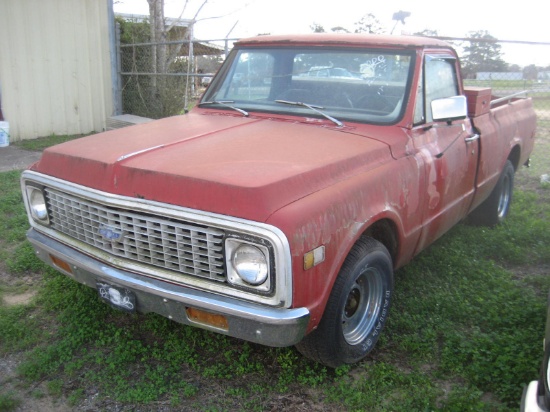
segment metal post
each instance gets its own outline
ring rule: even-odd
[[[189,47],[187,67],[186,82],[184,101],[184,109],[186,113],[188,110],[189,98],[188,100],[189,93],[190,71],[193,67],[192,62],[192,57],[194,53],[193,48],[193,37],[194,39],[193,30],[195,21],[192,21],[188,27],[189,39]],[[192,91],[194,94],[194,83],[192,87]]]
[[[119,115],[123,114],[122,91],[122,61],[121,38],[121,28],[119,23],[116,23],[116,44],[117,50],[116,73],[116,91],[117,89],[115,104],[115,115]]]
[[[107,0],[108,15],[109,23],[108,27],[109,33],[111,73],[112,98],[113,100],[113,115],[118,115],[122,114],[121,80],[119,76],[120,70],[119,66],[120,60],[120,38],[119,33],[120,29],[115,21],[113,7],[113,0]]]

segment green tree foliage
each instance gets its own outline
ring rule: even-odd
[[[315,22],[311,24],[310,27],[313,33],[324,33],[326,32],[323,26]]]
[[[341,26],[337,26],[332,28],[331,27],[331,31],[335,33],[349,33],[349,30]]]
[[[150,75],[150,73],[187,73],[187,57],[181,57],[181,53],[186,54],[181,44],[168,46],[162,56],[171,56],[162,67],[162,71],[159,70],[158,59],[158,46],[155,55],[155,47],[151,45],[151,29],[148,21],[127,21],[118,17],[117,21],[120,27],[121,49],[121,73],[134,73],[130,75],[122,75],[123,90],[122,88],[123,112],[151,118],[161,118],[181,113],[184,108],[184,100],[187,78],[183,76],[172,76]],[[175,27],[170,32],[167,40],[182,40],[185,35],[185,28]],[[188,45],[184,44],[186,50]]]
[[[533,64],[527,66],[523,69],[523,73],[524,79],[529,80],[537,80],[538,72],[538,68]]]
[[[352,33],[355,33],[382,34],[387,32],[386,28],[382,25],[378,19],[371,13],[367,13],[369,14],[364,15],[360,20],[354,23],[355,28]],[[326,33],[324,26],[318,23],[314,22],[309,26],[313,33]],[[331,27],[330,32],[339,33],[351,33],[352,31],[342,26],[336,26],[332,28]]]
[[[144,43],[150,41],[150,27],[148,21],[140,21],[131,22],[124,19],[120,17],[116,17],[116,21],[120,28],[120,38],[121,44],[127,44]]]
[[[504,72],[508,71],[508,64],[502,58],[501,45],[497,43],[497,39],[484,30],[474,32],[470,32],[468,38],[472,39],[463,47],[462,62],[463,78],[475,78],[476,72]]]
[[[387,31],[377,18],[372,13],[368,13],[362,17],[359,21],[354,24],[355,28],[354,32],[357,33],[382,34],[387,32]]]
[[[427,29],[425,29],[419,32],[415,32],[414,35],[417,36],[432,37],[436,37],[439,35],[437,31],[438,30]]]
[[[323,26],[317,23],[314,23],[310,25],[310,29],[311,29],[313,33],[325,33],[327,32]],[[336,26],[332,28],[331,27],[330,32],[337,33],[350,33],[350,31],[344,27],[340,26]]]

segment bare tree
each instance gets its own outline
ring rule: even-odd
[[[154,101],[158,101],[156,105],[163,105],[160,96],[166,87],[166,76],[156,76],[159,74],[163,74],[167,73],[170,66],[181,53],[184,43],[170,46],[167,43],[168,37],[168,33],[181,21],[189,3],[189,0],[184,0],[182,10],[178,18],[173,20],[171,24],[167,27],[164,12],[164,0],[147,0],[149,6],[150,26],[150,40],[152,44],[151,68],[153,74],[151,82],[151,93],[150,98]],[[185,33],[185,37],[180,40],[189,40],[188,73],[193,66],[193,27],[197,20],[199,14],[209,0],[204,0],[196,12]]]
[[[184,33],[180,39],[173,39],[174,34],[170,32],[182,19],[188,8],[190,0],[182,0],[183,8],[178,18],[173,20],[170,26],[166,26],[166,20],[164,14],[164,0],[147,0],[149,5],[150,19],[150,39],[153,44],[152,49],[151,65],[153,77],[150,97],[154,100],[160,100],[160,94],[166,87],[167,76],[156,76],[167,73],[173,63],[176,62],[178,56],[182,56],[182,50],[185,44],[189,44],[189,52],[187,58],[187,73],[193,72],[195,65],[194,63],[195,59],[193,47],[194,35],[194,26],[200,21],[211,19],[217,19],[234,13],[241,9],[236,9],[230,13],[224,15],[207,17],[199,19],[199,15],[208,2],[208,0],[203,0],[191,19],[185,19],[188,24],[186,31],[177,31],[177,33]],[[187,102],[189,87],[194,87],[194,82],[187,81],[185,88],[185,107],[187,107]],[[178,44],[168,44],[167,40],[178,40]],[[246,7],[251,3],[246,3],[242,8]],[[158,105],[163,105],[160,101]]]
[[[164,6],[164,0],[147,0],[149,6],[151,38],[151,42],[156,44],[153,48],[153,53],[152,64],[154,73],[166,73],[169,65],[176,57],[180,55],[183,47],[183,43],[176,47],[169,47],[165,44],[168,38],[168,34],[181,20],[186,11],[189,4],[189,0],[184,0],[182,10],[178,18],[172,21],[170,26],[165,25]],[[194,38],[194,27],[197,22],[209,19],[217,19],[225,16],[216,16],[199,19],[198,17],[209,0],[203,0],[192,18],[188,20],[189,24],[185,32],[185,36],[180,40],[188,40],[190,47],[190,59],[192,60],[193,56],[192,51],[192,42]]]
[[[181,47],[169,52],[166,42],[170,31],[181,19],[186,10],[189,0],[185,0],[181,14],[170,26],[166,27],[164,12],[164,0],[147,0],[149,5],[150,27],[150,36],[151,42],[155,44],[153,48],[152,65],[153,73],[166,73],[169,63],[177,56],[181,49]],[[202,8],[209,0],[205,0],[195,15],[195,19]]]
[[[166,39],[166,34],[164,18],[164,0],[147,0],[149,5],[150,27],[150,41],[154,44],[152,48],[152,55],[151,64],[153,73],[166,73],[166,62],[165,64],[166,56],[166,48],[160,43],[164,43]],[[154,86],[156,86],[156,78],[154,75],[153,80]]]

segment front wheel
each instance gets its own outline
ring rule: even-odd
[[[480,226],[493,226],[502,223],[508,214],[512,198],[514,178],[515,170],[513,164],[508,160],[505,165],[497,184],[488,198],[473,211],[471,213],[468,220],[472,224]]]
[[[358,241],[349,254],[336,280],[318,328],[305,337],[303,341],[297,344],[297,348],[304,356],[330,367],[335,367],[360,361],[372,350],[379,337],[387,318],[393,291],[393,267],[391,257],[386,248],[379,242],[369,237]]]

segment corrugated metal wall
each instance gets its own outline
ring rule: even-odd
[[[0,0],[0,81],[3,114],[10,126],[11,140],[28,139],[53,134],[78,134],[104,130],[107,117],[112,114],[113,106],[109,43],[108,0]]]

